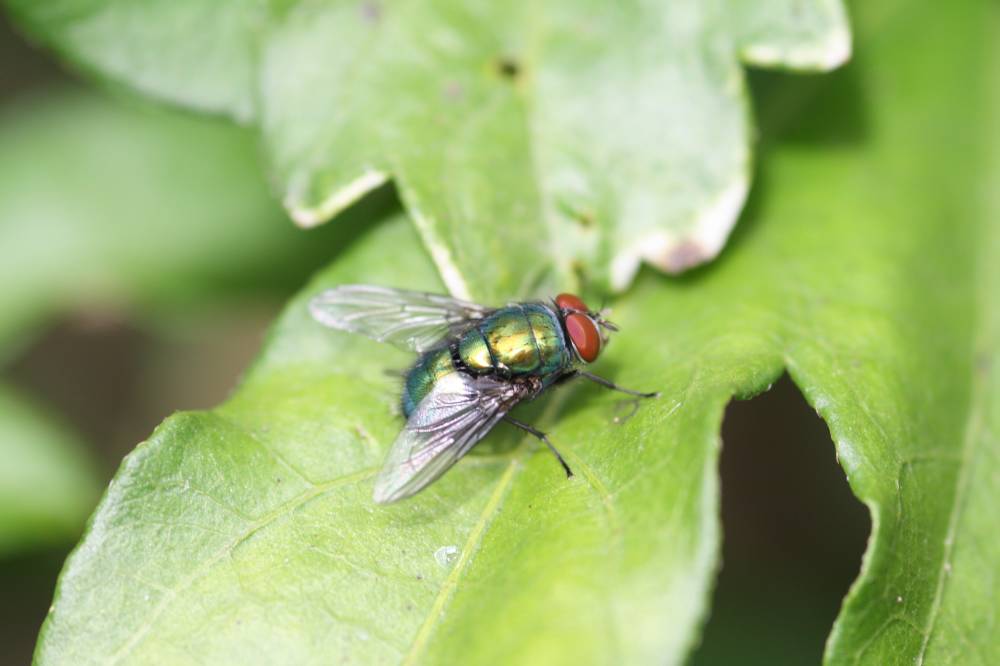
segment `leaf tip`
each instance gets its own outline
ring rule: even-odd
[[[758,43],[747,45],[741,53],[741,57],[745,62],[764,67],[777,67],[784,66],[795,70],[808,71],[830,71],[844,64],[850,59],[852,52],[852,38],[845,19],[835,23],[821,38],[814,42],[784,48],[768,43]]]
[[[379,170],[369,169],[348,184],[335,190],[316,205],[302,204],[306,197],[302,187],[291,186],[284,200],[285,207],[294,222],[301,228],[312,228],[324,223],[357,201],[366,194],[388,181],[388,174]]]
[[[852,55],[852,41],[850,32],[846,25],[842,24],[832,30],[827,37],[826,42],[821,50],[818,65],[820,69],[826,71],[834,69],[846,63]]]
[[[404,181],[399,186],[402,198],[406,205],[406,210],[422,239],[446,287],[453,296],[465,300],[473,300],[468,284],[453,256],[448,244],[445,240],[441,238],[434,223],[426,216],[417,203],[413,194]]]
[[[742,172],[708,205],[697,215],[691,233],[679,236],[660,229],[643,237],[640,243],[616,257],[612,263],[611,272],[611,285],[617,291],[623,291],[633,279],[642,258],[663,272],[677,274],[713,259],[720,252],[737,220],[744,204],[749,190],[749,177]]]

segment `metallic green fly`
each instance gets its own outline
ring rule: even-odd
[[[502,419],[544,441],[570,477],[570,468],[546,434],[507,415],[520,402],[534,399],[550,386],[574,377],[583,377],[609,388],[642,398],[658,395],[623,388],[581,369],[596,359],[607,342],[607,332],[618,328],[574,295],[562,293],[550,302],[511,303],[496,309],[445,296],[366,285],[345,285],[320,293],[309,305],[315,319],[332,328],[356,333],[418,352],[421,356],[405,375],[401,410],[408,421],[390,450],[375,484],[374,501],[385,504],[411,496],[438,478],[474,446]]]

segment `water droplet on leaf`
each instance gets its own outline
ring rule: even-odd
[[[453,545],[447,545],[437,549],[434,554],[435,559],[440,566],[448,568],[458,555],[458,548]]]

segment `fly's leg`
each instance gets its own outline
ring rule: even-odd
[[[618,385],[608,380],[593,374],[578,369],[575,373],[604,387],[624,393],[642,398],[650,398],[659,397],[660,392],[643,392],[625,388]]]
[[[573,477],[573,473],[563,457],[551,442],[546,434],[530,425],[515,419],[509,416],[504,416],[503,420],[534,436],[546,444],[549,449],[555,456],[563,468],[568,478]]]
[[[635,397],[631,399],[622,402],[632,408],[623,416],[617,413],[612,422],[619,424],[623,423],[632,417],[638,410],[641,399],[658,397],[660,392],[643,392],[625,388],[596,375],[580,370],[576,370],[577,374],[604,387],[630,395]],[[621,403],[616,411],[620,412]]]

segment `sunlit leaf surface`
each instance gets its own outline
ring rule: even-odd
[[[291,216],[304,226],[318,225],[391,176],[452,293],[492,298],[543,292],[557,283],[580,280],[621,289],[630,283],[642,259],[673,273],[716,256],[742,208],[750,183],[751,161],[748,103],[741,62],[819,71],[836,67],[850,56],[850,37],[840,0],[685,1],[664,3],[438,1],[431,3],[319,0],[256,2],[181,0],[115,0],[38,2],[6,0],[24,26],[84,68],[168,100],[254,122],[261,128],[278,185]],[[517,251],[521,263],[494,262],[492,255]]]

